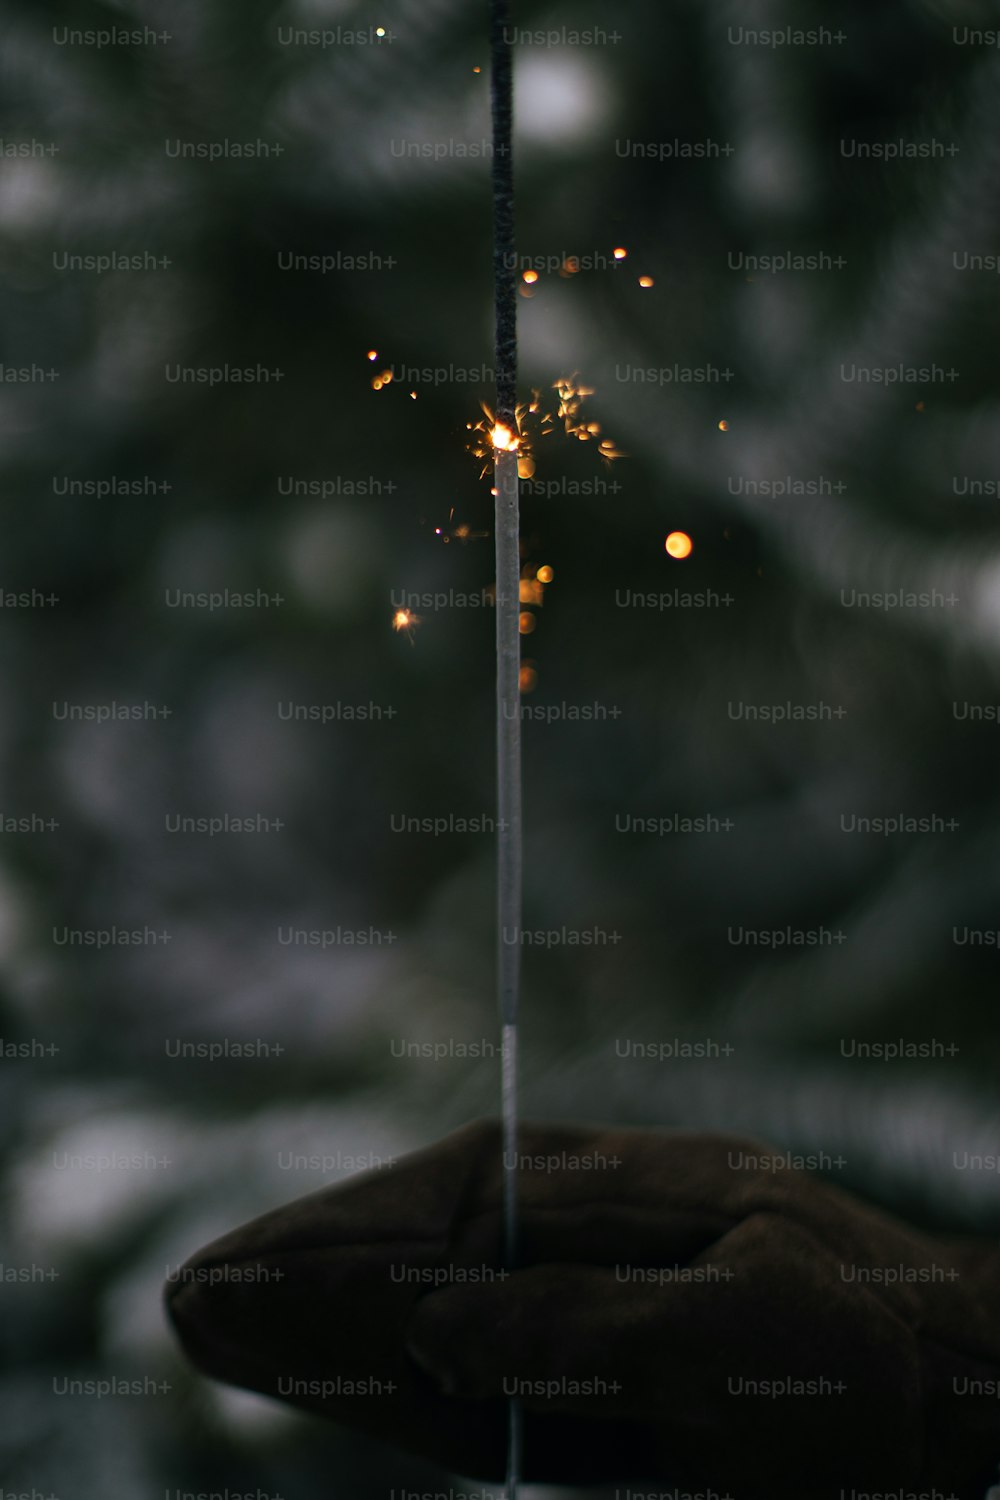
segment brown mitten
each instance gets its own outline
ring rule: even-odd
[[[478,1122],[397,1163],[303,1198],[235,1230],[194,1256],[167,1289],[169,1310],[188,1355],[204,1372],[322,1414],[470,1476],[496,1480],[504,1473],[507,1396],[519,1395],[525,1414],[525,1478],[543,1482],[653,1481],[750,1500],[850,1500],[850,1492],[925,1492],[981,1500],[1000,1460],[1000,1250],[991,1241],[934,1239],[787,1164],[787,1158],[739,1138],[576,1126],[523,1126],[519,1146],[521,1270],[500,1272],[502,1155],[498,1126]]]

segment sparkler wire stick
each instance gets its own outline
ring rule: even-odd
[[[520,600],[519,502],[516,405],[517,348],[516,335],[516,259],[514,242],[512,151],[512,67],[508,0],[491,0],[491,96],[493,151],[492,164],[496,406],[494,436],[497,689],[497,839],[498,995],[502,1042],[501,1111],[502,1115],[504,1260],[507,1269],[514,1269],[518,1255],[517,1197],[518,1131],[517,1072],[522,864],[519,604]],[[519,1400],[511,1398],[508,1410],[508,1439],[505,1493],[507,1500],[516,1500],[521,1467],[522,1415]]]

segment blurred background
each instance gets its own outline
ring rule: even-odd
[[[0,642],[0,984],[4,1485],[64,1497],[256,1489],[297,1499],[440,1487],[448,1478],[335,1428],[198,1379],[181,1361],[159,1309],[161,1283],[192,1251],[246,1218],[417,1146],[499,1106],[494,1001],[492,499],[469,445],[493,390],[486,9],[449,0],[33,5],[4,0],[0,177],[2,546]],[[973,1160],[997,1151],[1000,613],[998,300],[1000,64],[995,3],[920,0],[872,6],[633,0],[622,8],[519,3],[516,91],[521,394],[553,409],[555,381],[576,375],[598,436],[540,435],[523,496],[526,826],[523,1103],[526,1116],[739,1131],[833,1159],[835,1179],[929,1225],[992,1235],[1000,1229],[1000,1176]],[[60,1382],[120,1378],[165,1384],[157,1395],[68,1400]],[[604,437],[628,456],[602,463]]]

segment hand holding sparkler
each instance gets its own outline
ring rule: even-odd
[[[193,1258],[168,1289],[169,1307],[191,1358],[210,1374],[290,1402],[435,1460],[457,1473],[498,1480],[506,1465],[506,1404],[516,1393],[524,1418],[523,1476],[542,1482],[650,1481],[747,1500],[842,1500],[842,1492],[924,1492],[980,1500],[995,1471],[1000,1432],[1000,1251],[992,1240],[935,1239],[790,1166],[786,1158],[739,1138],[610,1128],[520,1125],[518,1148],[520,1270],[504,1271],[501,1134],[497,1124],[476,1123],[399,1162],[299,1200],[231,1233]]]

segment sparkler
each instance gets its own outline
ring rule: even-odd
[[[495,421],[491,435],[494,453],[496,584],[497,724],[497,791],[498,825],[497,882],[498,997],[502,1044],[501,1099],[504,1263],[509,1271],[515,1268],[518,1257],[517,1189],[517,1053],[520,980],[520,944],[502,942],[504,932],[520,932],[522,885],[520,586],[518,423],[516,404],[516,260],[514,234],[512,152],[512,62],[508,0],[491,0],[491,62],[492,162],[496,400]],[[505,1492],[507,1500],[516,1500],[521,1468],[522,1414],[519,1402],[511,1398],[508,1409],[508,1438]]]
[[[482,477],[492,466],[495,503],[496,731],[497,773],[497,992],[501,1033],[502,1253],[505,1269],[516,1269],[519,1258],[517,1182],[518,1146],[518,1035],[520,988],[520,944],[503,942],[504,932],[520,933],[522,898],[522,823],[520,695],[533,689],[538,676],[532,662],[521,663],[520,636],[534,631],[535,617],[521,604],[541,605],[544,587],[553,580],[553,569],[546,564],[521,578],[519,480],[534,474],[533,440],[559,429],[580,441],[591,442],[606,465],[624,455],[611,438],[601,437],[601,425],[581,417],[582,402],[593,392],[573,375],[555,381],[555,410],[544,409],[538,389],[527,404],[517,404],[516,298],[519,290],[514,236],[512,150],[512,59],[508,0],[491,0],[491,56],[492,168],[496,395],[494,412],[484,405],[485,422],[469,423],[471,452],[483,462]],[[519,1400],[509,1399],[505,1500],[517,1500],[522,1464],[523,1416]],[[411,636],[418,619],[402,609],[393,618],[394,628]],[[386,367],[371,376],[371,388],[379,392],[392,383],[392,370]],[[465,525],[449,531],[438,525],[435,535],[464,540],[475,534]],[[523,284],[529,287],[538,280],[537,272],[524,272]],[[624,260],[627,250],[615,247],[615,261]],[[366,356],[373,365],[380,355],[372,348]],[[579,265],[565,263],[565,274],[575,273]],[[642,277],[639,285],[652,286],[652,278]]]

